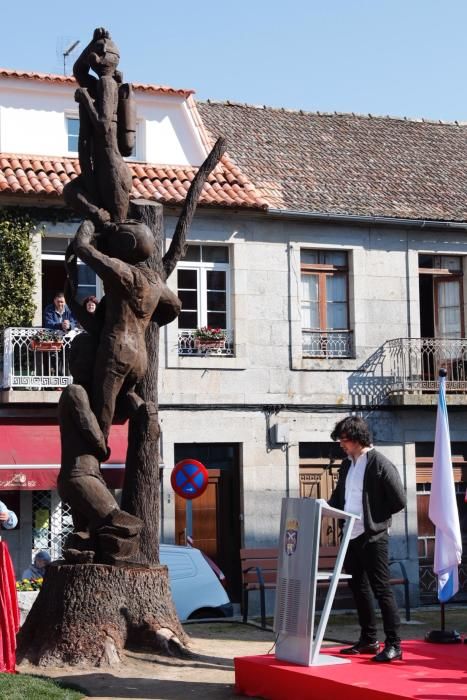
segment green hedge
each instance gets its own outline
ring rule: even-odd
[[[0,209],[0,328],[11,326],[28,326],[32,324],[35,308],[33,299],[35,284],[34,262],[31,247],[32,236],[36,229],[36,225],[29,215],[17,210]]]

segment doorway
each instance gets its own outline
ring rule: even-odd
[[[241,597],[240,553],[241,541],[240,512],[240,482],[239,445],[222,443],[206,444],[177,444],[174,451],[175,464],[184,459],[197,459],[207,468],[209,476],[208,486],[204,494],[192,501],[193,525],[193,546],[199,548],[215,562],[226,576],[228,593],[233,602],[239,602]],[[186,544],[186,500],[176,494],[175,499],[175,522],[176,544]]]
[[[433,570],[435,535],[435,528],[429,517],[429,504],[431,489],[434,447],[434,443],[426,442],[419,442],[415,444],[416,463],[417,524],[418,553],[419,563],[419,580],[420,602],[424,604],[432,604],[437,602],[437,580]],[[463,554],[461,564],[459,568],[459,590],[454,600],[466,602],[467,598],[467,504],[465,500],[467,485],[467,442],[451,442],[451,455],[455,490],[461,530],[462,538]]]

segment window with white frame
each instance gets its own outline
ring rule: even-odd
[[[67,137],[67,148],[69,153],[78,153],[79,124],[79,117],[66,117]]]
[[[227,246],[189,245],[186,257],[177,265],[177,273],[178,295],[182,303],[182,310],[178,318],[179,329],[194,329],[206,326],[224,329],[228,329],[230,325],[230,290],[229,267],[229,250]]]
[[[214,351],[218,354],[232,355],[229,247],[220,245],[189,245],[186,256],[177,266],[177,285],[178,295],[182,303],[182,310],[178,318],[179,336],[179,354],[197,354],[206,352],[206,347],[200,350],[198,334],[201,328],[218,329],[222,337]],[[210,348],[207,352],[211,354],[214,350]]]
[[[348,282],[348,253],[343,251],[301,249],[301,316],[303,351],[304,356],[317,357],[349,357],[352,353],[352,335],[349,325]]]
[[[77,117],[71,116],[66,118],[67,142],[67,148],[68,152],[73,154],[78,153],[79,131],[79,118]],[[134,160],[141,159],[140,148],[142,137],[142,123],[139,119],[136,124],[135,143],[132,154],[125,159],[127,160]]]
[[[45,236],[42,240],[41,263],[42,297],[43,307],[52,302],[55,292],[63,290],[65,282],[66,274],[64,263],[65,251],[71,239],[66,236],[56,237]],[[79,260],[77,269],[78,281],[76,297],[78,302],[82,302],[86,297],[92,295],[100,298],[103,294],[103,287],[100,278],[96,276],[95,272]]]

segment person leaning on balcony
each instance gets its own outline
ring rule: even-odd
[[[44,310],[44,316],[43,323],[45,328],[62,331],[66,333],[76,327],[76,321],[71,311],[66,304],[65,299],[64,292],[61,291],[57,291],[54,296],[53,303],[46,306]]]
[[[388,529],[391,524],[391,516],[404,508],[406,504],[405,492],[396,467],[373,447],[371,435],[368,425],[362,418],[350,416],[337,423],[331,435],[332,439],[339,442],[347,457],[342,463],[339,472],[338,481],[329,501],[330,506],[358,515],[360,519],[355,521],[344,563],[345,572],[350,574],[349,584],[354,598],[361,630],[359,640],[349,647],[340,650],[347,655],[362,654],[375,654],[372,660],[378,662],[389,662],[402,658],[399,612],[390,583],[388,548]],[[372,592],[378,601],[381,611],[385,636],[385,646],[380,652]]]
[[[2,528],[7,529],[13,529],[17,526],[18,520],[17,516],[13,511],[8,509],[6,505],[0,500],[0,524]]]

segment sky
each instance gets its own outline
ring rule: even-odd
[[[125,80],[194,89],[197,98],[327,112],[337,111],[434,119],[467,121],[467,0],[264,0],[138,0],[83,0],[73,3],[62,0],[7,2],[0,2],[1,39],[0,44],[0,67],[63,74],[63,52],[77,39],[82,43],[67,60],[67,73],[71,72],[73,61],[91,38],[95,27],[106,26],[119,47],[121,56],[120,66]]]

